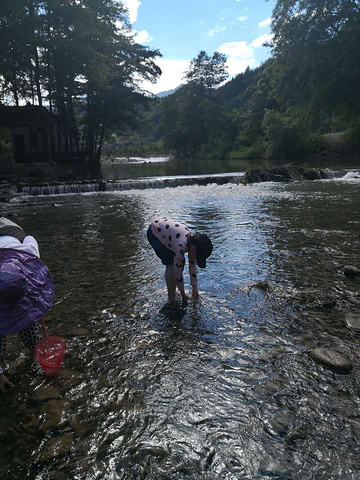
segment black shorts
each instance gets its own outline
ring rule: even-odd
[[[150,244],[153,248],[156,254],[162,261],[163,265],[172,265],[174,262],[175,253],[163,245],[160,241],[153,233],[151,227],[151,223],[147,231],[147,238]]]

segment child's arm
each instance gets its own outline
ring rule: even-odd
[[[26,236],[23,241],[23,245],[26,245],[28,251],[33,254],[40,258],[39,247],[37,242],[35,238],[29,235],[30,236]]]

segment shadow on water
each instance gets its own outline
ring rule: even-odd
[[[217,185],[180,187],[159,192],[153,190],[119,193],[38,198],[0,206],[0,215],[10,215],[38,239],[43,261],[50,267],[56,286],[56,303],[46,318],[48,330],[65,338],[68,350],[60,377],[49,380],[21,353],[15,336],[8,339],[7,371],[16,388],[1,397],[0,438],[0,478],[69,479],[271,479],[359,478],[358,443],[360,439],[358,334],[344,326],[345,315],[359,311],[359,283],[342,275],[342,266],[349,262],[359,266],[358,185],[330,181],[287,185]],[[185,308],[165,308],[164,268],[147,245],[145,231],[151,219],[162,212],[210,235],[215,247],[206,271],[200,271],[200,301]],[[355,367],[349,375],[339,375],[311,361],[306,350],[319,345],[336,347],[351,358]]]

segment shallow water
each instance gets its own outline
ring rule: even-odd
[[[360,282],[343,276],[343,265],[360,266],[359,179],[278,184],[194,186],[115,193],[27,198],[0,206],[0,215],[9,215],[38,239],[43,261],[50,267],[56,286],[56,302],[46,319],[49,332],[64,337],[68,350],[59,379],[45,378],[24,353],[18,355],[20,345],[16,336],[9,337],[6,372],[17,387],[0,397],[0,478],[69,479],[358,479],[360,475],[359,443],[360,439],[359,334],[344,326],[348,315],[360,316]],[[146,242],[146,229],[152,218],[162,212],[210,235],[215,247],[206,269],[199,272],[201,301],[184,309],[165,309],[166,297],[163,268]],[[352,359],[354,367],[349,375],[337,374],[311,361],[306,351],[317,346],[333,347]]]

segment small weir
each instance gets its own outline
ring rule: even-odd
[[[13,185],[8,183],[0,185],[0,196],[31,196],[61,195],[87,193],[106,192],[134,190],[157,189],[196,185],[201,186],[212,184],[222,185],[231,183],[237,184],[243,181],[253,183],[251,179],[243,171],[223,174],[191,175],[168,176],[156,177],[148,177],[136,179],[112,180],[105,180],[103,179],[95,181],[86,180],[60,183],[56,181],[50,183],[35,185]],[[354,180],[358,179],[360,174],[357,170],[327,170],[326,174],[310,180],[329,178],[337,179]],[[263,179],[259,181],[291,181],[291,179],[277,175],[276,178]]]
[[[132,180],[110,181],[102,180],[94,182],[90,181],[85,181],[61,184],[53,182],[53,183],[44,185],[24,186],[19,187],[17,193],[31,196],[48,195],[68,194],[75,193],[108,192],[114,191],[131,190],[136,189],[141,190],[148,189],[184,186],[195,185],[207,185],[211,183],[221,185],[229,183],[238,183],[244,174],[241,173],[236,174],[222,175],[191,176],[158,178],[148,178],[136,180]]]

